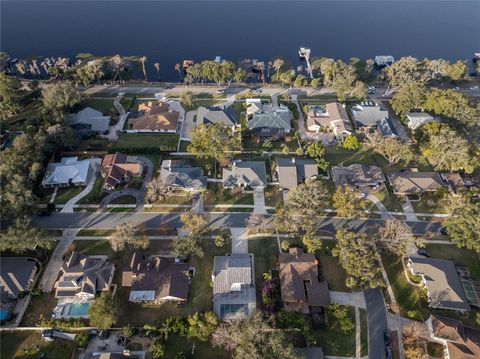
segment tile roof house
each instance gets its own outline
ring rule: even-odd
[[[282,106],[262,105],[262,112],[256,112],[252,114],[251,119],[248,120],[247,126],[255,135],[263,137],[272,137],[272,135],[283,135],[290,132],[292,128],[291,123],[293,116],[289,109],[285,106],[281,105]]]
[[[87,299],[93,299],[96,293],[100,291],[109,291],[115,270],[115,266],[109,262],[107,256],[91,256],[73,251],[63,264],[60,273],[60,277],[55,284],[56,291],[54,296],[57,298],[77,297]]]
[[[298,158],[293,157],[291,158],[277,158],[276,163],[277,164],[276,169],[277,175],[278,177],[279,187],[283,189],[291,189],[296,188],[298,184],[304,182],[308,178],[316,178],[318,175],[318,167],[315,161],[310,159]]]
[[[153,102],[149,101],[147,104],[141,103],[138,110],[140,115],[129,119],[127,132],[132,132],[136,133],[147,132],[177,133],[180,113],[172,109],[169,103],[163,101]]]
[[[395,194],[406,195],[419,195],[425,192],[434,192],[445,186],[445,185],[440,175],[436,172],[401,172],[389,174],[388,178]]]
[[[100,112],[92,108],[88,107],[71,116],[70,117],[69,122],[70,126],[78,131],[78,132],[87,134],[92,133],[105,134],[108,130],[110,123],[111,116],[105,116]]]
[[[265,166],[265,161],[248,161],[234,160],[230,168],[223,168],[222,179],[223,187],[231,189],[231,188],[240,187],[246,188],[247,187],[254,188],[267,186],[267,180]]]
[[[131,287],[129,297],[129,301],[136,302],[153,302],[157,304],[169,301],[178,302],[187,302],[190,280],[189,273],[191,269],[190,264],[178,262],[173,257],[155,256],[146,257],[138,253],[134,253],[128,266],[122,273],[122,286]]]
[[[406,114],[406,116],[408,121],[407,125],[410,129],[415,130],[425,124],[437,120],[430,115],[430,114],[423,112],[410,112]]]
[[[427,291],[429,305],[431,308],[451,310],[462,312],[470,311],[470,307],[467,301],[464,289],[453,261],[410,256],[408,262],[408,266],[412,273],[422,277],[422,282]]]
[[[358,104],[354,105],[351,110],[352,115],[356,126],[358,127],[363,126],[377,126],[379,122],[389,117],[388,110],[382,107],[377,103],[373,101],[365,101]]]
[[[42,187],[46,188],[76,186],[85,186],[90,172],[90,159],[78,160],[78,157],[63,157],[59,163],[49,163],[47,167],[45,175],[42,181]]]
[[[475,359],[480,358],[480,329],[471,328],[463,325],[462,321],[444,317],[431,315],[426,322],[427,327],[429,331],[431,340],[441,343],[444,347],[444,358],[451,359]]]
[[[237,123],[235,112],[231,106],[225,108],[218,106],[213,106],[209,107],[199,107],[197,110],[196,121],[197,125],[200,124],[214,124],[218,123],[228,127],[235,131],[238,124]]]
[[[327,282],[319,282],[318,273],[318,262],[313,254],[304,253],[302,249],[296,248],[291,248],[288,253],[279,253],[279,274],[282,300],[286,311],[300,311],[304,313],[310,313],[312,307],[324,307],[330,304],[330,297]]]
[[[328,103],[325,107],[315,106],[310,107],[307,116],[307,127],[309,131],[319,132],[323,129],[331,129],[337,138],[343,138],[349,134],[353,133],[350,121],[347,113],[344,107],[339,102],[334,102],[332,103]]]
[[[207,188],[207,177],[203,175],[203,169],[200,167],[193,167],[181,161],[171,160],[163,160],[161,165],[160,176],[163,183],[171,190],[182,190],[190,192],[200,191]]]
[[[29,290],[33,282],[35,275],[37,272],[37,262],[33,258],[25,257],[0,257],[0,298],[4,298],[5,296],[16,299],[19,293]]]
[[[133,177],[137,177],[142,175],[143,168],[141,163],[137,162],[129,161],[128,156],[117,151],[115,154],[109,154],[104,156],[101,166],[101,174],[104,178],[103,189],[107,191],[113,190],[119,184]]]
[[[385,183],[385,177],[381,168],[374,166],[370,166],[362,164],[354,164],[347,166],[335,166],[331,168],[332,179],[336,187],[343,186],[350,186],[358,188],[367,187],[375,188]]]
[[[213,307],[214,311],[220,319],[244,319],[254,312],[256,308],[256,293],[253,268],[253,260],[252,255],[245,253],[214,257],[214,263],[212,275],[213,289]]]

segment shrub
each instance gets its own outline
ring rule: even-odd
[[[77,346],[82,348],[86,347],[90,339],[90,335],[88,333],[84,332],[77,334],[74,339]]]
[[[43,292],[40,288],[36,288],[34,289],[29,293],[33,296],[38,296],[44,293]]]

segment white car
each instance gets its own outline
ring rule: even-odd
[[[479,88],[479,86],[474,86],[470,87],[470,90],[478,90]]]
[[[223,89],[219,89],[215,92],[218,94],[224,94],[225,92],[225,90]]]

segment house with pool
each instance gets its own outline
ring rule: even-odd
[[[115,270],[115,266],[109,261],[107,256],[97,255],[88,255],[73,251],[68,257],[62,266],[59,279],[55,284],[55,297],[59,299],[58,303],[53,313],[53,318],[88,318],[88,309],[96,294],[101,291],[106,291],[110,290],[111,285]]]

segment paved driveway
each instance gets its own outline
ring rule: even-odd
[[[248,253],[248,229],[244,227],[240,228],[230,228],[232,245],[232,253]]]
[[[118,133],[122,131],[126,120],[128,116],[128,114],[123,107],[120,102],[120,101],[124,94],[123,92],[120,92],[117,97],[113,102],[115,108],[118,112],[120,116],[118,122],[114,125],[110,127],[109,132],[107,136],[110,142],[111,141],[116,141],[118,137]]]
[[[368,200],[369,200],[374,203],[374,204],[380,212],[381,216],[381,218],[386,220],[395,218],[393,216],[383,204],[375,195],[371,194],[370,194],[365,198]]]
[[[253,212],[256,213],[263,214],[267,214],[267,212],[265,206],[264,188],[255,188],[254,191],[254,208]]]
[[[332,303],[337,303],[343,305],[353,306],[365,309],[366,308],[366,304],[364,292],[344,292],[330,291],[330,298]]]
[[[373,359],[384,359],[386,355],[385,350],[384,333],[388,328],[386,310],[382,291],[379,289],[373,289],[365,291],[365,295],[367,314],[368,331],[369,351],[369,357]]]
[[[192,129],[196,126],[196,122],[194,122],[195,114],[196,116],[196,111],[190,111],[186,113],[186,114],[182,129],[181,138],[183,140],[190,141],[190,133]]]

